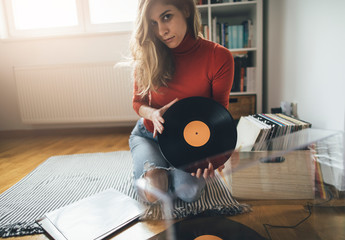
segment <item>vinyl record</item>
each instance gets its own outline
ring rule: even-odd
[[[161,152],[169,163],[173,166],[188,172],[194,172],[199,168],[203,169],[208,167],[210,161],[215,169],[224,164],[229,158],[231,154],[231,150],[235,148],[237,140],[237,132],[235,123],[229,111],[220,104],[210,98],[198,97],[190,97],[181,100],[172,105],[163,115],[165,121],[163,133],[158,135],[158,140]]]
[[[189,219],[185,219],[172,225],[169,229],[162,232],[150,238],[149,240],[178,239],[179,240],[236,240],[240,239],[243,240],[266,240],[261,235],[252,229],[240,223],[231,220],[223,216],[217,216],[213,217],[194,217]],[[169,238],[170,233],[174,233],[174,238]]]

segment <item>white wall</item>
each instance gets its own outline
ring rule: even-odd
[[[128,43],[130,36],[129,32],[120,34],[105,34],[80,37],[67,37],[30,40],[0,41],[0,130],[26,129],[39,128],[72,127],[67,125],[59,126],[48,125],[44,126],[34,126],[26,125],[21,122],[19,109],[17,99],[17,95],[15,81],[13,74],[13,66],[25,66],[55,64],[80,63],[96,62],[119,61],[123,60],[128,54]],[[77,126],[81,126],[79,123]]]
[[[268,108],[279,107],[281,101],[298,102],[298,116],[312,123],[315,128],[345,131],[345,33],[344,29],[345,17],[344,13],[345,7],[345,1],[341,0],[267,0],[268,23],[267,28],[267,97]]]
[[[267,91],[265,96],[267,104],[263,107],[268,110],[274,107],[279,107],[281,101],[298,102],[298,113],[299,117],[311,122],[315,128],[345,130],[345,33],[344,28],[345,18],[343,14],[345,7],[345,0],[266,0],[267,14],[267,40],[266,61]],[[25,129],[44,127],[65,127],[63,126],[29,126],[21,123],[13,74],[13,66],[19,66],[111,61],[119,61],[128,51],[128,41],[130,34],[113,34],[97,35],[86,37],[77,37],[57,38],[23,41],[0,41],[0,130]]]
[[[0,39],[3,38],[5,38],[7,35],[7,31],[5,23],[6,22],[1,20],[4,19],[4,13],[3,4],[0,4],[0,20],[1,18],[0,23]]]

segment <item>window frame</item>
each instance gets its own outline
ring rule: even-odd
[[[14,19],[13,9],[11,0],[5,0],[0,2],[1,5],[0,10],[3,9],[3,18],[6,29],[7,36],[0,36],[2,39],[6,38],[10,39],[23,38],[29,38],[44,37],[59,36],[82,35],[88,35],[98,33],[110,33],[131,32],[133,29],[133,22],[119,22],[115,23],[93,24],[91,22],[89,7],[89,0],[75,0],[76,2],[78,25],[70,27],[58,27],[35,29],[22,30],[16,29]]]

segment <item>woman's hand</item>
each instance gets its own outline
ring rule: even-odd
[[[155,137],[157,136],[157,132],[161,134],[163,134],[162,133],[164,129],[163,125],[164,123],[163,115],[167,110],[168,108],[178,101],[177,97],[176,99],[172,101],[166,105],[160,108],[153,111],[150,117],[151,122],[152,121],[154,126],[154,130],[153,137]]]
[[[199,178],[202,176],[205,180],[206,179],[210,177],[214,177],[215,173],[214,171],[215,171],[213,167],[212,163],[209,163],[208,168],[206,168],[203,170],[200,168],[197,169],[196,173],[191,173],[191,175],[196,177]],[[226,166],[222,165],[221,166],[216,169],[221,172],[225,167]]]

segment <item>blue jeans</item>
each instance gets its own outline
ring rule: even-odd
[[[201,195],[205,186],[205,180],[202,178],[198,178],[191,176],[191,174],[175,168],[169,164],[160,151],[157,137],[153,138],[153,133],[147,130],[143,123],[143,119],[139,119],[130,136],[129,143],[133,161],[133,168],[135,181],[143,177],[147,171],[158,168],[168,171],[169,177],[169,192],[175,195],[183,201],[190,202],[197,200]]]

